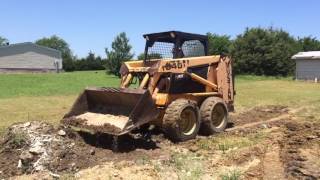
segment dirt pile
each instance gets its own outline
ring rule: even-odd
[[[51,172],[55,174],[68,173],[74,173],[82,169],[94,166],[106,162],[126,160],[134,160],[145,156],[157,158],[159,154],[163,153],[152,140],[146,139],[142,136],[127,135],[119,137],[118,142],[118,153],[113,153],[113,136],[105,134],[99,134],[93,135],[88,133],[71,131],[71,129],[56,128],[46,123],[34,121],[11,126],[3,137],[0,142],[0,179],[23,174],[29,174],[35,172]]]
[[[28,172],[45,170],[49,162],[52,151],[51,148],[52,144],[59,143],[60,139],[58,136],[53,136],[52,133],[53,127],[45,123],[37,122],[29,122],[22,124],[17,124],[10,127],[7,133],[4,137],[1,142],[1,158],[1,168],[4,174],[13,175],[16,173],[21,173]]]
[[[76,150],[80,150],[72,139],[65,137],[69,134],[63,130],[54,129],[53,126],[46,123],[34,121],[35,122],[29,122],[22,124],[17,124],[10,127],[1,142],[0,159],[0,169],[2,173],[0,177],[7,177],[26,173],[28,174],[37,171],[50,171],[55,172],[63,170],[70,171],[74,171],[78,169],[77,164],[72,162],[66,164],[66,159],[73,158],[77,161],[77,155],[73,155],[72,152]],[[81,158],[78,162],[82,162]]]
[[[72,126],[85,129],[92,130],[90,131],[101,133],[118,134],[123,130],[125,126],[128,121],[128,117],[124,116],[119,116],[107,115],[92,113],[86,113],[78,116],[73,116],[62,120],[62,123],[68,126]]]

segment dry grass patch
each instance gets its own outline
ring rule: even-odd
[[[54,124],[58,124],[60,120],[63,116],[70,108],[72,104],[76,97],[74,94],[69,96],[58,96],[36,97],[21,97],[4,99],[0,99],[0,133],[4,131],[4,129],[14,123],[38,120],[49,122]]]

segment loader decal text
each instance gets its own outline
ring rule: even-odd
[[[170,61],[166,63],[166,64],[162,66],[162,70],[165,71],[163,70],[168,70],[166,71],[173,69],[180,69],[184,68],[189,64],[189,60],[178,60],[176,61]]]

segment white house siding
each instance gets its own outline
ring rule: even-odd
[[[318,81],[320,81],[320,59],[309,59],[311,60],[305,59],[296,59],[296,79],[301,80],[314,80],[317,78]]]
[[[62,67],[62,60],[60,59],[56,59],[56,58],[34,52],[24,52],[26,53],[12,55],[0,57],[0,68],[3,69],[42,69],[55,70],[56,68],[54,64],[55,61],[57,61],[59,65],[59,69],[63,68]]]

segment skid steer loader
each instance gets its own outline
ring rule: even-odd
[[[230,58],[222,55],[208,56],[208,40],[207,36],[175,31],[170,31],[143,35],[146,41],[144,59],[140,61],[126,61],[120,68],[121,80],[120,88],[100,87],[86,88],[77,99],[71,109],[64,117],[62,122],[70,126],[83,130],[89,130],[96,133],[105,133],[117,136],[125,134],[142,126],[151,125],[160,127],[169,139],[173,141],[185,141],[196,137],[198,133],[208,135],[222,131],[226,128],[228,119],[228,112],[233,111],[234,93],[234,88],[232,70],[232,62]]]

